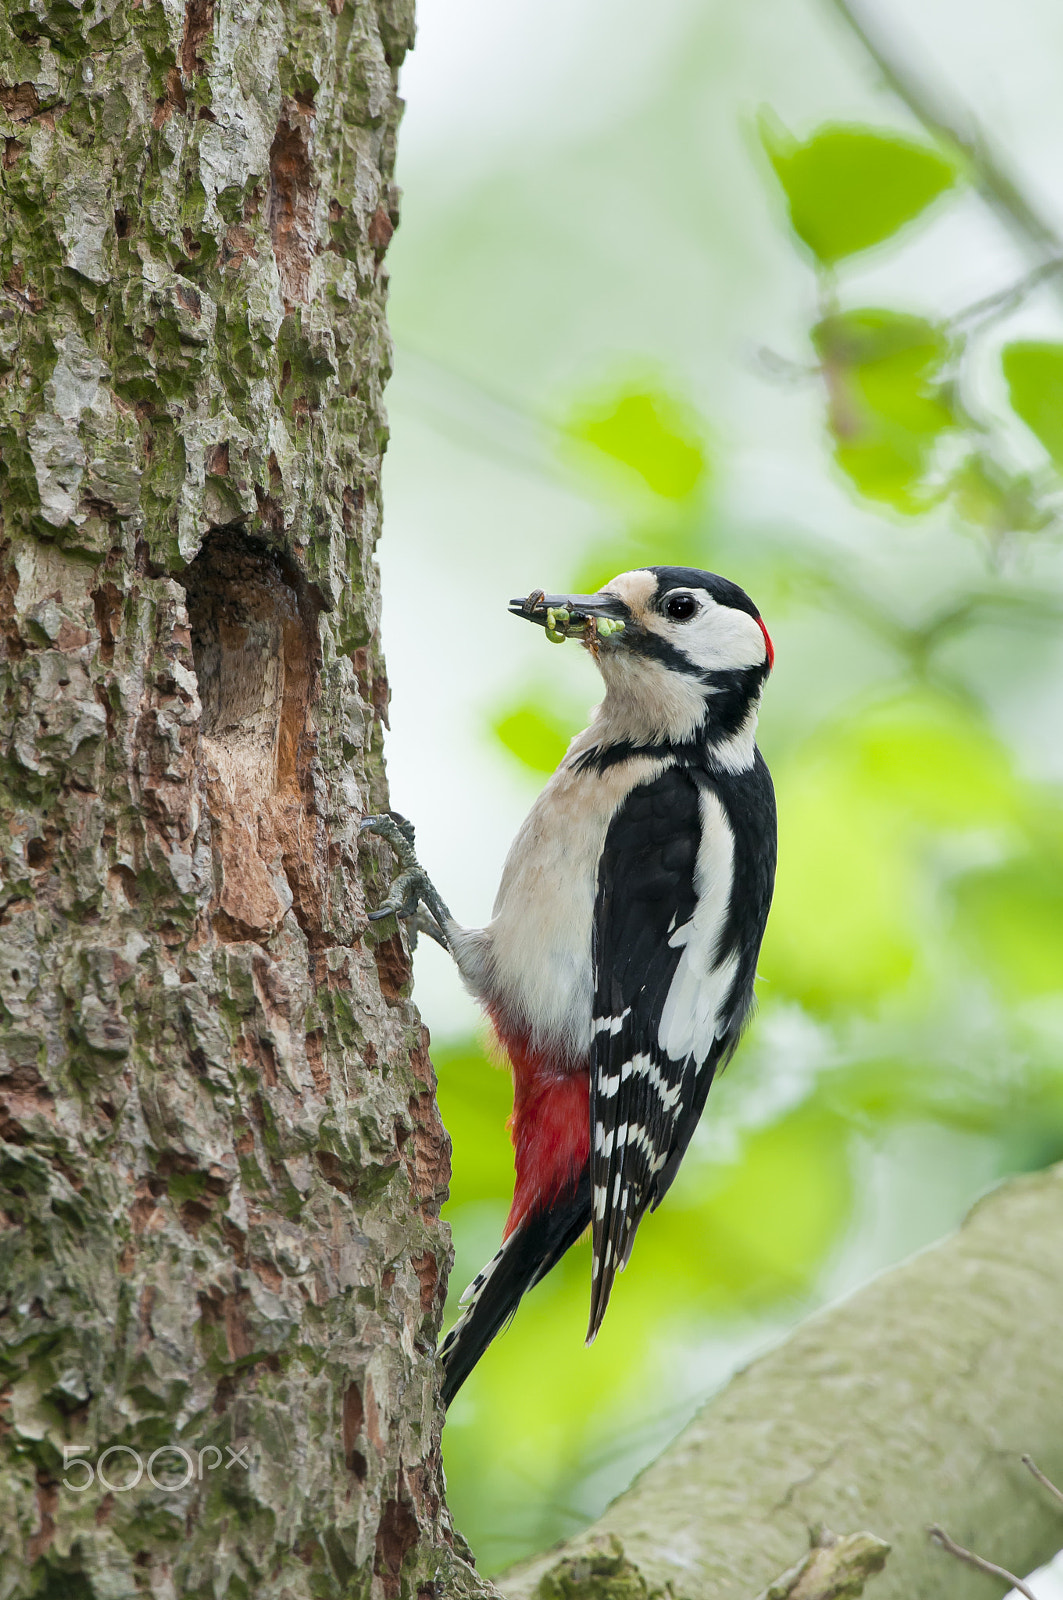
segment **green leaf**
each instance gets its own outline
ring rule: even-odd
[[[852,1201],[852,1177],[849,1150],[849,1129],[839,1117],[807,1104],[750,1134],[736,1161],[713,1172],[693,1173],[688,1181],[697,1209],[684,1215],[681,1194],[673,1205],[673,1214],[657,1226],[666,1239],[670,1229],[682,1229],[688,1250],[691,1234],[701,1242],[695,1266],[705,1302],[746,1308],[776,1304],[786,1297],[805,1293],[847,1219]]]
[[[758,968],[772,996],[797,999],[807,1010],[824,1014],[869,1006],[888,993],[904,987],[918,963],[920,929],[912,910],[918,895],[918,864],[895,827],[888,800],[851,769],[848,752],[840,748],[823,751],[821,759],[775,773],[779,800],[779,866],[775,897]]]
[[[949,489],[956,509],[962,518],[994,535],[1020,531],[1037,531],[1051,522],[1051,514],[1039,503],[1034,483],[1027,474],[1009,472],[986,451],[976,451],[963,461],[950,480]]]
[[[652,492],[669,501],[684,501],[694,494],[707,474],[707,459],[697,415],[665,392],[642,387],[610,392],[577,404],[561,427],[568,439],[594,449],[598,454],[638,475]]]
[[[961,933],[987,967],[1008,998],[1020,1000],[1030,995],[1063,994],[1063,860],[1039,855],[1018,859],[985,871],[969,874],[956,885],[955,898]]]
[[[922,511],[943,491],[932,489],[925,481],[938,436],[957,422],[949,390],[939,380],[950,347],[942,330],[924,318],[869,307],[825,317],[811,332],[828,393],[828,424],[835,439],[835,459],[861,493],[908,513]]]
[[[512,1106],[512,1087],[510,1077],[473,1038],[442,1045],[433,1041],[432,1056],[438,1075],[438,1098],[445,1124],[454,1144],[453,1168],[449,1203],[451,1207],[497,1199],[507,1211],[513,1187],[513,1153],[506,1126]],[[465,1284],[454,1283],[451,1287],[460,1293]]]
[[[1007,751],[986,721],[943,696],[912,692],[867,711],[839,742],[846,764],[864,787],[886,801],[894,821],[944,830],[1010,828],[1021,815],[1021,792]]]
[[[492,723],[493,730],[507,750],[533,771],[552,774],[564,755],[575,728],[571,723],[544,710],[541,701],[528,700],[507,710]]]
[[[1010,344],[1002,351],[1002,363],[1011,405],[1017,414],[1043,445],[1057,466],[1063,467],[1063,343],[1025,341]]]
[[[684,566],[705,569],[712,566],[710,536],[705,520],[697,514],[677,518],[669,506],[664,515],[654,520],[639,522],[618,530],[607,542],[591,547],[582,557],[574,572],[571,587],[576,592],[586,593],[596,591],[620,572],[660,565]]]
[[[785,130],[762,117],[761,139],[788,199],[792,228],[822,263],[829,264],[882,242],[918,215],[957,180],[957,166],[938,151],[903,136],[858,125],[824,125],[805,143],[796,142]]]
[[[991,835],[1016,827],[1021,816],[1021,792],[1006,751],[987,724],[944,697],[911,693],[838,723],[774,772],[779,799],[779,876],[760,964],[772,995],[796,998],[809,1009],[829,1015],[850,1007],[866,1008],[907,985],[931,956],[927,925],[928,851],[934,840],[983,829]]]

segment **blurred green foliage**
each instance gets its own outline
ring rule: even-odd
[[[862,494],[909,512],[923,509],[938,495],[926,485],[934,448],[943,433],[958,421],[941,373],[950,349],[943,331],[923,318],[886,310],[862,309],[831,314],[812,328],[812,339],[829,396],[829,422],[834,441],[834,458]]]
[[[972,1185],[1063,1156],[1063,805],[1058,789],[1031,777],[998,729],[989,676],[957,669],[960,658],[1014,650],[1020,636],[1031,690],[1063,613],[1057,580],[1044,576],[1025,589],[1001,557],[1054,524],[1063,454],[1063,344],[1011,342],[1001,356],[1012,415],[973,415],[959,397],[985,325],[951,308],[936,321],[903,309],[844,306],[840,263],[888,240],[962,179],[952,155],[875,128],[825,126],[801,144],[765,120],[761,134],[788,205],[794,236],[815,264],[818,308],[808,333],[829,448],[854,497],[892,512],[878,536],[895,544],[898,582],[886,585],[831,552],[786,545],[736,553],[722,525],[708,443],[714,432],[680,392],[638,373],[578,396],[555,422],[559,452],[620,525],[607,544],[580,551],[556,584],[590,589],[624,568],[651,563],[723,565],[756,593],[778,643],[777,686],[768,686],[764,733],[779,795],[781,865],[761,966],[761,1015],[733,1067],[713,1089],[707,1116],[665,1206],[646,1222],[597,1344],[583,1351],[590,1265],[584,1243],[532,1293],[457,1399],[444,1436],[452,1506],[488,1571],[577,1527],[674,1432],[687,1412],[706,1342],[787,1323],[831,1283],[891,1143],[918,1129],[929,1151],[967,1152]],[[441,1105],[456,1148],[450,1208],[457,1254],[452,1301],[496,1247],[512,1189],[508,1077],[469,1039],[437,1052]],[[538,784],[584,719],[580,691],[564,704],[545,684],[518,687],[494,715],[493,735]],[[839,629],[822,704],[773,715],[773,694],[785,694],[788,633],[810,618]],[[897,526],[917,528],[927,547],[966,535],[973,555],[927,584]],[[844,643],[886,651],[890,666],[869,688],[849,687]],[[1045,450],[1044,462],[1016,462],[1009,444],[1017,416]]]
[[[1063,466],[1063,344],[1044,342],[1015,342],[1002,352],[1002,362],[1012,407],[1043,445],[1057,466]]]
[[[959,187],[965,175],[950,152],[936,150],[899,134],[857,126],[826,125],[800,144],[766,114],[760,118],[761,139],[785,197],[794,234],[809,249],[818,277],[819,300],[826,313],[811,329],[811,340],[828,399],[828,425],[835,461],[862,495],[909,515],[923,511],[952,495],[959,516],[995,538],[1044,526],[1048,518],[1029,475],[1008,466],[993,427],[970,414],[962,400],[966,364],[982,330],[982,322],[1002,309],[993,303],[935,322],[899,309],[839,307],[837,266],[849,256],[888,242],[946,192]],[[1002,359],[1012,407],[1059,466],[1063,460],[1063,345],[1023,341],[1007,347]],[[951,455],[940,448],[947,437],[954,445]]]
[[[532,771],[549,775],[554,771],[564,754],[573,731],[569,722],[552,711],[542,696],[529,698],[506,707],[493,722],[493,731],[503,746]]]
[[[775,776],[780,794],[780,867],[778,888],[760,966],[774,990],[827,1017],[843,1006],[867,1006],[921,979],[936,982],[940,951],[927,936],[945,914],[927,891],[942,882],[948,843],[976,829],[995,830],[1002,840],[1014,838],[1019,801],[1008,755],[983,721],[946,696],[914,691],[828,725]]]
[[[708,460],[701,441],[703,426],[690,408],[680,404],[674,396],[660,390],[646,392],[636,387],[619,390],[611,389],[578,402],[562,422],[562,437],[590,448],[590,469],[602,466],[602,460],[618,465],[626,475],[635,474],[654,494],[671,501],[684,501],[702,486]]]
[[[786,196],[793,231],[821,263],[831,264],[883,242],[916,217],[956,181],[957,165],[942,153],[899,134],[861,126],[825,125],[803,143],[796,142],[772,117],[761,116],[760,128],[763,144]]]

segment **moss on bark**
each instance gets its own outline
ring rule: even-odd
[[[393,926],[374,931],[364,915],[379,856],[358,849],[358,818],[387,804],[380,746],[386,697],[374,564],[388,363],[383,255],[395,221],[396,72],[413,33],[406,0],[34,0],[0,17],[0,338],[0,687],[0,1596],[393,1596],[478,1591],[443,1506],[434,1350],[450,1253],[439,1211],[450,1168],[423,1032],[408,999],[408,956]]]

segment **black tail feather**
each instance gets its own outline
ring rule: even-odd
[[[549,1208],[525,1219],[508,1239],[496,1257],[473,1282],[471,1303],[442,1343],[439,1354],[445,1371],[440,1393],[447,1407],[490,1343],[513,1316],[523,1295],[550,1271],[587,1228],[591,1219],[591,1196],[589,1170],[585,1169],[575,1188],[557,1199]]]

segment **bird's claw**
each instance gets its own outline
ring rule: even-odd
[[[393,914],[407,919],[415,916],[425,887],[428,883],[427,876],[420,868],[402,873],[392,881],[387,899],[380,904],[376,910],[368,912],[369,921],[379,921]]]
[[[388,841],[395,850],[404,871],[408,870],[416,864],[414,824],[397,813],[369,815],[359,824],[359,834],[374,833]]]
[[[427,874],[417,858],[415,850],[415,832],[413,824],[397,813],[367,816],[359,825],[359,834],[375,833],[389,843],[397,855],[400,871],[391,883],[387,898],[375,910],[367,913],[369,921],[378,922],[393,914],[412,924],[411,931],[414,935],[420,920],[419,912],[422,901],[436,924],[435,930],[424,924],[424,930],[449,949],[443,929],[450,915]]]

